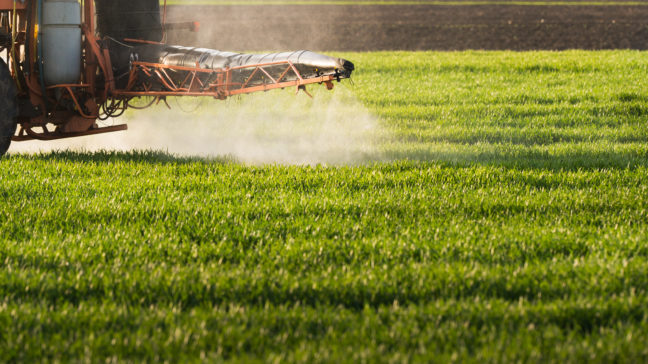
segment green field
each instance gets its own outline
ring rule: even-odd
[[[355,86],[348,88],[381,123],[374,135],[375,153],[365,156],[363,163],[350,166],[252,166],[225,159],[182,158],[156,152],[94,153],[61,152],[36,155],[13,155],[0,161],[0,362],[69,361],[121,361],[406,362],[648,362],[648,53],[631,51],[567,52],[356,53],[342,55],[356,62]]]

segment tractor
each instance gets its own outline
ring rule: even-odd
[[[355,65],[349,61],[308,51],[302,51],[261,54],[246,54],[166,44],[167,32],[177,30],[198,31],[200,25],[195,22],[167,23],[167,1],[153,0],[0,0],[0,113],[0,157],[6,153],[12,141],[51,140],[127,130],[127,124],[99,126],[97,121],[121,116],[129,108],[140,109],[162,102],[167,104],[167,97],[210,97],[220,100],[236,95],[292,87],[306,92],[306,84],[321,84],[332,90],[334,83],[351,77]]]

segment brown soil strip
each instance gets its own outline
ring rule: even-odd
[[[379,6],[311,5],[291,6],[274,5],[270,6],[170,6],[169,21],[197,20],[201,22],[201,32],[176,31],[168,36],[170,43],[230,50],[245,50],[249,51],[305,49],[335,51],[505,49],[518,50],[548,49],[552,50],[575,49],[616,49],[621,48],[648,49],[648,6],[519,6],[497,5],[456,6],[405,5]]]

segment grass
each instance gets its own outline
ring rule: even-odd
[[[14,155],[0,161],[0,362],[64,361],[399,362],[648,362],[648,134],[647,129],[648,59],[643,51],[575,52],[532,52],[390,53],[342,54],[358,64],[353,92],[383,123],[376,137],[383,161],[353,166],[250,166],[223,159],[180,158],[157,152],[52,153],[37,155]]]

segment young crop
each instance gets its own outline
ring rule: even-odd
[[[558,52],[359,53],[343,55],[357,62],[358,72],[352,92],[381,122],[374,136],[374,152],[361,164],[324,166],[249,165],[230,159],[187,158],[149,151],[87,153],[67,151],[29,155],[11,155],[0,162],[0,361],[153,361],[404,362],[646,362],[648,358],[648,137],[646,114],[648,60],[643,52],[622,51],[596,52]]]

